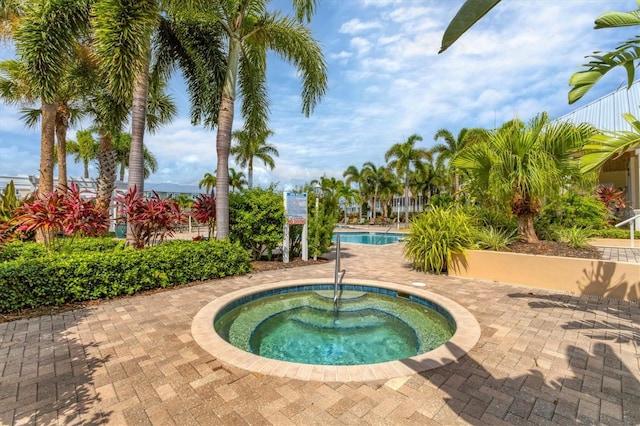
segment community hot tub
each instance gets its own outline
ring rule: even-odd
[[[363,280],[351,280],[340,285],[340,300],[334,306],[333,297],[333,285],[319,280],[297,280],[264,285],[238,291],[219,298],[205,306],[195,317],[192,326],[192,333],[197,343],[221,361],[258,373],[309,380],[342,381],[356,381],[385,379],[412,374],[445,365],[460,358],[477,343],[480,335],[479,324],[468,311],[453,301],[422,289],[400,284]]]

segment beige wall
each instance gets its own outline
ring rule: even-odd
[[[561,291],[610,297],[640,302],[640,264],[636,264],[606,261],[533,255],[487,251],[467,250],[467,257],[455,256],[449,272],[450,276],[496,281]]]

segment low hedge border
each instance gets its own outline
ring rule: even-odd
[[[157,288],[164,288],[199,281],[247,273],[251,268],[248,252],[238,245],[225,241],[185,241],[175,240],[142,250],[125,249],[120,251],[116,245],[113,250],[93,251],[72,251],[32,257],[23,254],[12,260],[0,263],[0,312],[5,313],[17,311],[21,309],[106,298]]]

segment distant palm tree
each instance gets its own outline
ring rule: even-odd
[[[405,222],[409,224],[409,194],[410,190],[409,185],[410,181],[409,176],[410,171],[419,169],[423,167],[423,160],[431,159],[432,155],[428,150],[414,147],[417,142],[422,141],[422,137],[417,134],[412,134],[405,142],[394,144],[385,154],[385,161],[389,161],[388,166],[397,170],[399,176],[402,176],[404,182],[405,212]]]
[[[348,186],[352,183],[356,183],[357,187],[358,193],[360,200],[367,199],[366,192],[366,183],[364,179],[363,172],[364,169],[358,169],[355,165],[350,165],[343,173],[343,177],[346,177],[345,182]],[[359,219],[363,218],[362,217],[362,204],[363,203],[359,202]]]
[[[375,164],[371,162],[365,162],[361,172],[366,193],[371,200],[371,212],[372,214],[371,219],[374,223],[376,219],[376,204],[382,188],[386,186],[386,182],[390,180],[389,173],[387,169],[383,166],[375,166]]]
[[[230,154],[234,156],[236,162],[239,166],[248,168],[248,187],[252,189],[253,183],[253,159],[257,158],[263,161],[266,166],[273,170],[275,166],[275,163],[272,156],[280,156],[275,146],[267,143],[266,139],[274,134],[271,130],[264,130],[255,132],[245,128],[245,129],[234,131],[232,136],[236,143],[230,148]]]
[[[204,187],[206,193],[211,193],[212,189],[216,187],[216,178],[215,174],[210,174],[212,173],[207,172],[199,183],[198,186],[200,188]]]
[[[241,192],[244,188],[245,185],[247,185],[247,181],[243,172],[238,172],[233,168],[228,168],[229,175],[228,177],[229,185],[234,193],[236,188]]]
[[[348,185],[344,183],[339,185],[337,191],[337,196],[344,201],[344,223],[347,224],[348,220],[347,207],[354,202],[359,202],[359,195],[358,191]]]
[[[443,139],[444,143],[437,144],[430,150],[437,155],[437,161],[444,166],[446,162],[450,167],[454,178],[453,187],[453,195],[457,198],[461,184],[459,171],[454,168],[456,167],[451,166],[451,161],[455,159],[458,154],[469,144],[479,140],[486,139],[488,132],[482,129],[472,129],[462,128],[459,132],[457,137],[454,137],[452,133],[448,130],[443,128],[437,131],[434,136],[434,140]]]
[[[116,153],[116,160],[120,166],[119,177],[119,181],[124,181],[125,171],[129,166],[130,153],[131,147],[131,135],[128,133],[121,133],[113,136],[112,142],[114,150]],[[144,149],[144,178],[146,179],[153,173],[157,172],[157,161],[155,157],[145,146]]]
[[[94,139],[92,130],[81,130],[76,133],[77,141],[69,140],[66,147],[68,154],[74,154],[74,163],[82,162],[84,167],[84,178],[89,179],[89,162],[96,159],[96,156],[99,149],[99,143]]]

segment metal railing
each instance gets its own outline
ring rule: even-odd
[[[640,218],[640,214],[638,214],[615,225],[615,227],[619,227],[628,223],[630,224],[630,240],[631,248],[635,248],[635,221]]]
[[[335,263],[334,284],[334,308],[337,308],[337,304],[339,296],[339,285],[342,281],[346,272],[346,269],[340,270],[340,233],[336,233],[336,259]]]

